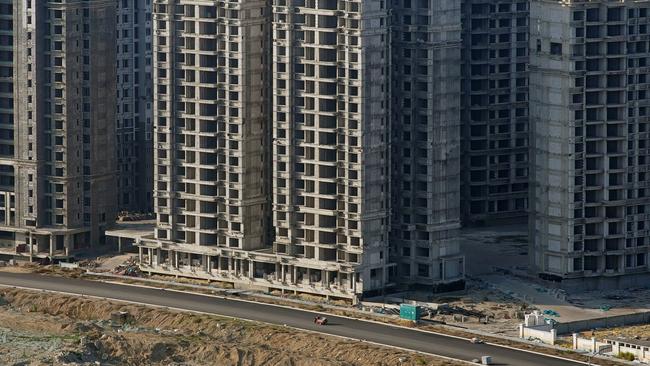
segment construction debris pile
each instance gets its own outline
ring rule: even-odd
[[[120,222],[127,222],[147,220],[151,220],[155,218],[155,215],[152,213],[130,212],[128,211],[123,211],[119,213],[118,212],[117,221]]]
[[[115,274],[128,276],[139,277],[143,274],[142,273],[139,268],[135,259],[131,258],[123,263],[124,264],[119,265],[113,269],[112,273]]]
[[[100,267],[100,263],[93,259],[82,259],[84,260],[80,260],[77,262],[80,268],[89,269],[89,270],[93,270],[99,267]]]

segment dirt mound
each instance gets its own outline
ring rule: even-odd
[[[8,305],[0,307],[0,322],[9,323],[17,329],[24,329],[57,336],[61,344],[54,358],[58,364],[69,363],[81,365],[92,364],[96,361],[108,365],[179,365],[304,366],[447,365],[455,365],[450,362],[376,346],[284,328],[210,316],[184,313],[133,305],[118,304],[100,300],[16,290],[6,290],[1,295]],[[121,324],[115,322],[117,312],[124,317],[128,314],[128,322]],[[12,364],[4,360],[0,351],[0,364]]]

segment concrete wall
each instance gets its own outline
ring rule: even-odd
[[[547,344],[554,345],[557,339],[557,330],[553,329],[549,326],[543,326],[527,327],[523,324],[519,324],[519,337],[523,339],[538,339]]]
[[[612,355],[618,355],[622,353],[631,353],[635,355],[636,359],[642,362],[650,362],[650,347],[634,344],[634,342],[627,342],[623,340],[605,340],[606,344],[612,344]]]
[[[574,350],[589,352],[596,352],[603,346],[607,346],[607,342],[599,342],[593,337],[589,339],[579,337],[577,333],[574,333],[572,337],[572,346]]]
[[[638,313],[616,316],[605,317],[596,319],[591,319],[562,323],[556,323],[553,327],[557,330],[558,334],[565,334],[600,328],[608,328],[635,324],[650,323],[650,312],[645,312],[643,313]]]

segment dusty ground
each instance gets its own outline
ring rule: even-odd
[[[439,310],[433,316],[424,318],[450,325],[497,334],[516,336],[518,332],[518,324],[522,322],[524,313],[532,312],[533,308],[509,295],[488,287],[483,281],[467,279],[466,290],[435,295],[412,292],[407,292],[370,299],[372,303],[381,304],[385,302],[396,305],[409,300],[415,300],[427,303],[438,304]]]
[[[419,300],[448,304],[448,309],[432,317],[435,322],[442,322],[455,327],[449,327],[433,324],[419,324],[417,328],[469,338],[477,336],[464,330],[479,330],[497,335],[514,336],[523,311],[530,312],[532,308],[508,294],[491,288],[481,280],[469,280],[467,290],[432,297],[428,295]],[[257,301],[293,306],[316,311],[325,311],[329,313],[379,321],[412,327],[412,323],[403,321],[395,317],[377,316],[370,312],[362,312],[344,309],[346,303],[342,301],[336,304],[342,307],[335,309],[326,309],[317,302],[323,302],[323,298],[307,295],[257,298],[254,294],[238,294],[238,296]],[[584,361],[586,357],[569,351],[571,344],[564,345],[567,350],[558,350],[501,338],[481,337],[491,342]],[[81,277],[85,269],[68,270],[55,266],[42,266],[23,263],[19,266],[0,267],[0,271],[29,272],[68,277]],[[163,285],[167,288],[203,293],[213,293],[213,290],[189,289],[181,284],[209,285],[221,287],[219,283],[181,278],[175,279],[165,276],[145,276],[180,283],[176,285]],[[310,359],[288,363],[259,363],[266,365],[365,365],[356,361],[345,360],[338,363],[331,363],[331,360],[317,362]],[[452,365],[439,360],[437,364],[431,360],[417,358],[413,359],[407,358],[403,363],[399,363],[400,355],[395,363],[383,363],[387,365],[413,364],[418,365]],[[297,304],[286,301],[291,298],[315,302],[312,304]],[[119,280],[119,282],[139,284],[138,278]],[[598,365],[621,365],[615,362],[599,360]],[[197,361],[187,361],[182,365],[203,365]],[[491,318],[486,325],[481,319],[487,315]],[[149,286],[159,287],[159,284],[143,283]],[[460,314],[465,314],[464,322],[459,318]],[[0,340],[4,337],[0,327]],[[417,294],[408,292],[410,298]],[[240,365],[257,364],[244,362]],[[0,357],[0,364],[4,364],[2,357]],[[383,365],[382,362],[369,364]],[[0,315],[0,326],[3,320]],[[223,360],[225,365],[231,364]],[[0,306],[1,314],[4,307]],[[225,288],[232,288],[226,284]],[[171,362],[166,364],[175,365]]]
[[[276,327],[203,315],[195,315],[87,299],[17,290],[6,290],[1,293],[0,322],[0,365],[59,365],[63,364],[86,365],[162,365],[293,365],[297,366],[344,365],[420,365],[451,366],[455,363],[380,347]],[[118,322],[111,321],[111,315],[121,311],[129,313]]]
[[[586,338],[590,338],[594,335],[597,339],[601,340],[605,338],[615,338],[619,337],[633,339],[637,339],[645,341],[650,341],[650,324],[643,325],[632,326],[602,329],[598,329],[592,332],[591,331],[582,333],[582,336]]]
[[[522,322],[524,314],[534,310],[526,304],[504,293],[487,288],[483,283],[475,281],[468,281],[468,287],[465,294],[458,296],[442,296],[433,298],[433,302],[442,303],[447,303],[452,311],[435,316],[433,320],[439,320],[449,324],[492,333],[514,336],[518,335],[518,324]]]

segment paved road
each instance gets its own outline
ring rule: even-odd
[[[192,294],[84,280],[45,276],[32,274],[0,273],[0,285],[18,286],[43,290],[58,291],[83,295],[93,296],[203,312],[271,323],[281,324],[312,331],[358,339],[430,353],[468,361],[484,355],[491,355],[495,365],[530,366],[576,366],[582,364],[485,344],[472,344],[465,340],[375,323],[332,316],[328,316],[331,325],[319,326],[313,324],[314,313],[255,303]]]

